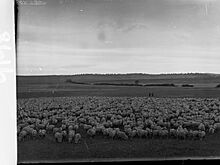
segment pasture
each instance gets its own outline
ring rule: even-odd
[[[81,77],[73,78],[79,82],[85,82],[90,84],[73,84],[64,82],[69,77],[49,76],[42,77],[17,77],[17,84],[18,114],[18,125],[26,123],[31,118],[39,118],[41,123],[45,118],[50,125],[52,119],[64,115],[68,119],[73,117],[75,122],[80,128],[75,131],[81,134],[81,139],[79,143],[69,143],[67,139],[60,143],[56,142],[53,134],[46,129],[46,125],[42,127],[48,132],[43,138],[38,135],[34,138],[28,136],[22,140],[18,140],[18,162],[61,161],[92,160],[103,159],[130,159],[134,158],[149,159],[167,159],[191,157],[220,157],[220,134],[219,130],[215,128],[215,133],[209,133],[209,129],[217,123],[220,110],[219,100],[220,96],[220,88],[215,88],[220,81],[219,77],[209,78],[170,78],[160,78],[155,79],[139,77],[110,79]],[[133,138],[129,138],[125,140],[116,137],[112,139],[103,135],[102,133],[98,133],[94,136],[90,136],[85,128],[85,125],[91,125],[96,128],[98,124],[92,124],[87,121],[83,122],[78,118],[86,118],[90,115],[95,118],[98,105],[103,105],[102,111],[106,122],[111,120],[107,117],[109,113],[113,116],[119,114],[122,116],[123,122],[117,126],[122,130],[126,132],[125,125],[129,125],[123,116],[123,113],[128,114],[134,114],[135,119],[131,130],[136,130],[140,127],[144,130],[149,128],[152,131],[157,128],[145,124],[146,120],[151,119],[157,126],[159,121],[153,121],[164,116],[157,112],[164,112],[164,106],[166,113],[171,114],[182,108],[183,114],[191,112],[187,115],[195,117],[190,119],[197,121],[201,124],[205,124],[202,116],[206,116],[208,122],[205,126],[205,139],[172,137],[170,130],[173,129],[178,130],[181,122],[185,116],[181,114],[173,117],[178,125],[166,126],[162,128],[168,131],[166,138],[149,134],[143,137],[137,135]],[[137,79],[140,80],[139,83],[174,83],[176,87],[156,87],[134,86],[93,85],[94,82],[121,82],[132,83]],[[116,104],[122,100],[135,100],[138,99],[136,103],[140,103],[148,107],[144,109],[137,106],[136,108],[130,103],[124,104],[132,107],[132,111],[124,109],[124,113],[118,111],[123,108]],[[137,121],[143,112],[145,112],[150,115],[141,119],[145,123],[142,128],[142,124]],[[79,109],[77,114],[74,107],[79,104],[85,108]],[[36,120],[30,123],[38,132],[39,130],[36,125]],[[193,84],[195,87],[181,87],[181,84]],[[47,117],[40,117],[44,111],[51,114]],[[194,126],[192,127],[186,127],[188,132],[195,130]],[[153,98],[148,97],[148,92],[155,93]],[[95,107],[88,109],[85,105],[89,105],[93,103]],[[116,103],[115,109],[109,110],[108,106],[112,107]],[[94,120],[102,125],[104,121]],[[62,127],[59,121],[55,127]],[[56,109],[59,102],[60,110]],[[18,128],[23,130],[25,125]],[[189,105],[195,107],[190,110]],[[75,104],[69,103],[72,99]],[[166,122],[172,122],[168,118]],[[208,115],[213,114],[214,118]],[[208,107],[208,109],[204,110],[204,107]],[[192,98],[187,100],[184,98]],[[107,103],[113,101],[112,104]],[[218,107],[213,108],[214,105]]]
[[[127,75],[86,75],[64,76],[17,76],[17,98],[47,97],[77,96],[128,96],[132,97],[139,96],[141,97],[148,96],[149,92],[153,92],[155,97],[194,97],[198,98],[201,97],[203,98],[220,97],[220,88],[215,88],[220,82],[220,76],[218,75],[195,74],[181,75],[155,75],[129,74]],[[175,84],[175,87],[163,86],[126,86],[104,85],[94,85],[94,83],[126,83],[133,84],[137,79],[139,84]],[[68,83],[65,81],[69,79],[73,81],[89,84],[80,84]],[[182,87],[183,84],[191,84],[195,87]]]

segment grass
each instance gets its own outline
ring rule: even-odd
[[[101,137],[96,137],[92,139],[84,136],[82,142],[79,144],[70,144],[66,142],[59,144],[55,142],[51,136],[48,136],[44,139],[29,140],[22,142],[18,142],[18,162],[23,162],[58,161],[88,160],[117,158],[123,158],[132,159],[136,158],[157,159],[183,157],[201,157],[220,156],[220,132],[207,137],[203,141],[168,139],[135,139],[126,141],[116,140],[112,140]],[[220,88],[215,88],[218,83],[219,85],[219,78],[207,79],[199,78],[201,79],[146,79],[140,80],[140,83],[168,83],[181,84],[185,83],[193,84],[194,88],[182,87],[157,87],[121,86],[90,85],[65,83],[65,81],[68,77],[59,77],[54,76],[50,77],[44,76],[46,77],[19,77],[17,80],[17,98],[48,97],[77,96],[128,96],[132,97],[139,96],[148,96],[149,93],[154,93],[154,97],[175,97],[216,98],[220,98]],[[103,82],[98,75],[96,80],[89,78],[85,81],[80,76],[73,81],[81,82]],[[110,83],[133,83],[136,78],[127,80],[123,79],[117,80],[108,79]],[[201,84],[195,84],[199,82]]]
[[[167,159],[197,157],[220,157],[220,143],[219,139],[220,135],[220,132],[212,135],[207,136],[204,140],[189,140],[167,139],[142,139],[136,138],[128,141],[116,140],[109,139],[98,136],[93,138],[84,137],[79,144],[75,144],[66,142],[60,143],[56,143],[52,137],[48,136],[44,139],[31,140],[18,143],[18,162],[48,161],[67,161],[86,160],[109,159],[109,158],[116,159],[121,159],[119,158],[128,159],[138,158],[145,159]]]
[[[155,98],[156,97],[194,97],[198,98],[211,97],[215,98],[216,97],[220,97],[220,88],[202,87],[196,87],[192,88],[184,87],[154,87],[124,86],[110,86],[98,85],[92,86],[94,85],[88,85],[72,84],[70,85],[60,84],[58,85],[34,85],[18,86],[17,91],[17,97],[20,98],[44,97],[51,97],[74,96],[119,96],[117,97],[126,96],[134,97],[137,96],[148,96],[149,93],[154,93]]]

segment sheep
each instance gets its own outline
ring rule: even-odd
[[[94,128],[89,128],[91,129],[87,130],[87,134],[92,137],[94,137],[96,133],[96,129]]]
[[[199,130],[204,131],[205,131],[205,125],[202,123],[200,123],[200,125],[198,127]]]
[[[188,133],[188,135],[187,136],[192,139],[194,138],[194,134],[193,130],[189,130]]]
[[[18,136],[19,141],[23,140],[27,135],[28,133],[24,130],[22,130],[19,134],[19,138]]]
[[[69,125],[68,128],[68,130],[73,130],[73,125]]]
[[[126,132],[126,130],[131,128],[130,125],[124,125],[124,129]]]
[[[58,123],[58,120],[54,118],[53,118],[51,122],[53,123],[51,124],[55,124],[54,125]]]
[[[74,130],[70,130],[68,134],[68,141],[71,143],[75,136],[75,131]]]
[[[220,123],[215,123],[214,126],[215,129],[218,130],[220,129]]]
[[[145,135],[145,131],[141,129],[137,129],[137,134],[140,138],[144,136]]]
[[[35,128],[35,126],[36,125],[32,124],[28,126],[31,128]]]
[[[166,130],[161,130],[159,133],[161,137],[167,137],[168,135],[168,131]]]
[[[64,139],[65,138],[67,137],[67,133],[66,130],[64,130],[60,133],[62,133]]]
[[[107,135],[112,138],[114,138],[116,134],[116,130],[115,130],[112,128],[107,128],[105,134],[106,135]]]
[[[41,123],[39,124],[38,124],[35,126],[39,129],[43,129],[47,126],[45,124]]]
[[[152,133],[154,137],[160,136],[159,135],[159,130],[153,130]]]
[[[75,136],[74,141],[76,144],[79,143],[80,139],[81,141],[81,136],[78,132]]]
[[[112,127],[112,125],[113,125],[111,121],[107,120],[109,121],[103,123],[103,125],[107,128],[108,127]]]
[[[177,130],[177,137],[181,139],[185,139],[186,137],[186,133],[182,127],[180,125]]]
[[[97,125],[96,128],[96,132],[102,132],[102,129],[105,127],[102,125]]]
[[[108,132],[109,137],[114,138],[116,134],[116,131],[112,129],[109,131]]]
[[[42,124],[46,125],[50,122],[46,119],[44,119],[40,122],[42,122]]]
[[[32,130],[31,136],[32,135],[34,137],[38,136],[37,135],[37,131],[36,130]]]
[[[17,136],[21,131],[21,127],[17,126]]]
[[[61,129],[56,127],[54,128],[53,129],[53,133],[59,132],[60,130]]]
[[[65,130],[67,126],[64,124],[61,125],[62,130]]]
[[[220,116],[217,116],[216,118],[215,116],[215,120],[214,118],[215,122],[220,122]]]
[[[84,124],[84,126],[83,126],[85,130],[88,130],[92,128],[92,126],[90,125]]]
[[[49,131],[53,131],[53,127],[54,128],[56,127],[53,125],[49,125],[49,123],[46,127],[46,130]]]
[[[43,130],[39,130],[39,136],[44,137],[45,137],[46,133],[46,130],[42,129]]]
[[[206,135],[205,131],[199,131],[198,133],[198,137],[200,138],[201,141],[205,136]]]
[[[77,125],[74,125],[73,129],[76,130],[80,129],[78,128],[80,127],[76,124]]]
[[[195,130],[196,131],[192,131],[193,135],[193,139],[197,139],[199,135],[199,131]]]
[[[170,135],[173,137],[177,137],[177,131],[174,129],[170,129]]]
[[[134,138],[136,136],[137,132],[137,130],[131,130],[131,132],[129,132],[129,136],[132,138]]]
[[[60,143],[62,142],[63,138],[63,137],[62,133],[58,132],[56,132],[54,136],[55,136],[55,140]]]
[[[120,131],[118,133],[117,131],[117,136],[120,138],[124,140],[127,140],[128,138],[128,137],[124,132]]]
[[[31,134],[32,130],[34,129],[29,126],[27,126],[22,129],[23,130],[25,131],[29,134]]]
[[[113,120],[112,125],[114,126],[118,126],[122,124],[122,120],[120,120],[116,119],[118,120]]]
[[[214,134],[215,130],[214,127],[210,127],[209,129],[209,133],[212,134]]]
[[[105,136],[109,135],[108,134],[108,132],[106,128],[104,126],[102,129],[102,134]]]

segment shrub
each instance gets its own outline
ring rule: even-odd
[[[146,84],[143,86],[170,86],[175,87],[175,84]]]
[[[66,79],[66,83],[72,83],[72,80],[70,79]]]
[[[80,82],[72,81],[71,79],[67,79],[66,82],[67,83],[80,84],[87,84],[89,83]]]
[[[183,84],[182,87],[194,87],[194,85],[188,84]]]
[[[219,83],[216,87],[216,88],[220,88],[220,84]]]

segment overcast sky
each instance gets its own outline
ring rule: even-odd
[[[220,0],[39,0],[38,5],[28,4],[19,5],[18,36],[17,53],[17,75],[58,74],[97,73],[161,73],[194,72],[205,72],[220,73]]]

